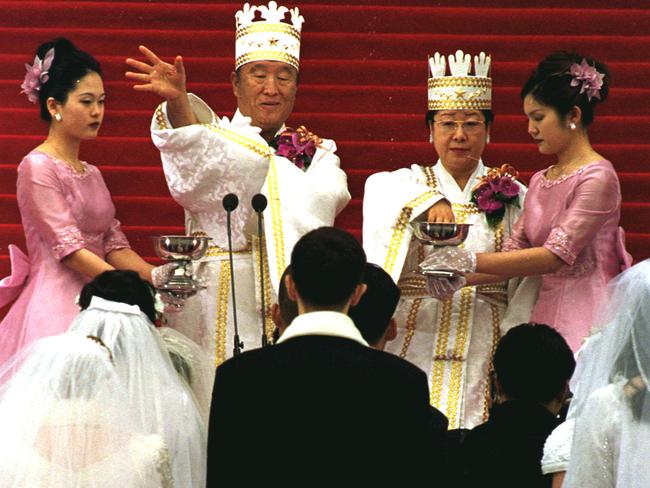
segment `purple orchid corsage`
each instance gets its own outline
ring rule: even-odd
[[[482,177],[472,190],[471,202],[477,205],[478,209],[485,213],[488,225],[492,228],[496,228],[500,223],[504,217],[507,205],[511,205],[520,206],[519,201],[520,187],[516,180],[519,174],[511,165],[505,164],[498,168],[492,168],[488,171],[487,175]]]
[[[581,84],[580,93],[586,93],[588,100],[591,101],[592,97],[600,99],[600,90],[602,87],[605,75],[597,71],[595,67],[589,65],[583,57],[581,64],[573,63],[570,68],[570,74],[573,78],[570,84],[575,87]]]
[[[21,85],[21,93],[26,94],[29,101],[33,103],[37,103],[39,98],[39,92],[42,85],[48,81],[49,77],[49,70],[54,59],[55,49],[51,48],[47,52],[43,59],[41,59],[36,55],[34,59],[33,65],[25,64],[26,70],[26,74],[23,82]]]
[[[322,141],[319,137],[307,130],[303,125],[294,130],[288,127],[271,142],[270,146],[276,149],[276,155],[284,157],[301,169],[306,170],[310,165],[317,148]]]

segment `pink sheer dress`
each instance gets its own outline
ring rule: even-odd
[[[15,246],[10,246],[12,275],[0,281],[0,308],[16,300],[0,325],[0,365],[25,345],[36,339],[66,331],[79,310],[75,302],[80,290],[89,278],[68,268],[60,261],[73,252],[84,248],[103,258],[113,250],[130,246],[115,217],[115,209],[101,173],[95,166],[84,163],[85,173],[78,173],[70,167],[46,154],[36,150],[26,155],[18,167],[17,198],[26,239],[28,257]]]
[[[558,272],[543,275],[539,294],[530,321],[545,323],[554,327],[563,335],[573,350],[577,350],[592,327],[594,314],[604,295],[607,282],[632,263],[631,256],[625,251],[623,230],[619,226],[621,196],[619,180],[611,163],[605,159],[585,165],[574,172],[555,180],[546,179],[546,169],[533,175],[526,198],[523,212],[504,247],[505,251],[535,247],[544,247],[561,259],[565,264]]]

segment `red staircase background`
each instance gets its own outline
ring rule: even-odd
[[[619,172],[624,196],[622,223],[627,232],[629,248],[637,261],[650,256],[650,167],[650,64],[645,57],[650,50],[650,13],[647,0],[492,0],[428,0],[376,1],[295,1],[305,17],[299,94],[289,125],[304,125],[321,136],[336,139],[353,198],[336,223],[360,236],[363,187],[368,174],[435,159],[423,120],[426,103],[427,55],[439,51],[447,55],[459,48],[474,54],[482,50],[492,54],[493,97],[496,120],[484,159],[489,164],[511,163],[523,172],[524,179],[554,161],[539,155],[527,134],[518,94],[520,87],[539,60],[553,50],[564,49],[589,54],[608,63],[614,76],[609,101],[599,108],[590,135],[598,151],[609,157]],[[125,58],[138,55],[137,46],[142,43],[165,57],[184,54],[190,90],[205,98],[219,114],[231,115],[236,105],[228,82],[234,55],[234,13],[242,4],[207,1],[54,1],[0,0],[0,194],[0,277],[10,274],[7,246],[13,242],[25,248],[15,196],[16,167],[24,155],[43,140],[48,130],[34,107],[19,92],[26,62],[31,63],[37,44],[57,36],[66,36],[101,61],[107,93],[107,112],[99,139],[82,145],[82,157],[100,167],[114,199],[119,217],[134,248],[145,257],[153,254],[148,236],[182,232],[182,211],[168,195],[158,155],[149,138],[151,112],[160,101],[154,96],[134,92],[123,76]]]

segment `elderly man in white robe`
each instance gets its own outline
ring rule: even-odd
[[[195,268],[196,277],[207,285],[207,289],[188,299],[182,311],[171,317],[171,325],[204,347],[218,365],[233,354],[234,334],[230,276],[235,273],[239,335],[246,351],[261,346],[264,336],[270,337],[273,329],[270,310],[274,295],[294,244],[303,234],[317,227],[332,225],[336,216],[350,200],[345,173],[341,170],[334,141],[319,138],[302,127],[291,129],[284,124],[293,109],[298,83],[300,40],[303,18],[296,8],[289,10],[272,1],[266,6],[245,6],[236,15],[236,59],[231,81],[238,108],[232,119],[219,117],[197,96],[187,93],[185,71],[181,55],[175,58],[173,65],[165,62],[144,46],[139,47],[147,62],[127,58],[127,63],[133,70],[125,75],[136,82],[135,90],[154,93],[166,99],[156,110],[151,125],[152,139],[160,151],[164,171],[171,195],[185,209],[187,233],[212,237],[208,253]],[[240,204],[232,213],[232,242],[234,253],[234,270],[229,266],[226,215],[221,200],[229,193],[237,194]],[[267,197],[268,206],[264,212],[264,236],[257,235],[257,217],[251,205],[252,197],[260,192]],[[259,285],[260,259],[266,279],[264,289]],[[262,295],[265,303],[263,331],[261,315]],[[263,241],[262,252],[258,252],[260,237]]]
[[[491,170],[483,164],[481,156],[488,141],[493,114],[491,110],[491,80],[488,76],[490,57],[482,53],[474,58],[474,75],[470,74],[472,64],[470,56],[459,51],[448,58],[451,76],[446,76],[446,59],[438,54],[428,60],[432,76],[428,81],[428,110],[426,118],[432,141],[439,158],[435,165],[414,165],[394,171],[374,174],[366,182],[363,207],[363,242],[369,261],[381,264],[399,285],[402,297],[396,313],[398,336],[386,349],[411,361],[427,372],[430,381],[431,403],[448,416],[450,429],[471,428],[487,420],[490,398],[489,373],[492,353],[505,328],[527,321],[536,291],[523,293],[524,297],[514,298],[524,289],[514,280],[493,285],[466,286],[455,292],[444,278],[427,278],[420,273],[419,266],[431,249],[414,239],[411,223],[418,221],[472,223],[464,247],[480,252],[500,250],[521,211],[525,187],[514,180],[514,169]],[[509,180],[510,189],[518,195],[495,212],[488,214],[472,199],[475,187],[489,175]],[[516,300],[516,307],[508,306]]]

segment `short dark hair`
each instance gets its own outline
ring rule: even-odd
[[[582,124],[586,127],[594,120],[594,111],[596,104],[604,102],[608,95],[611,78],[610,72],[606,65],[589,57],[564,51],[557,51],[543,59],[523,86],[520,95],[522,100],[530,94],[537,102],[555,109],[561,118],[566,117],[574,106],[580,107],[582,114]],[[592,96],[590,101],[586,92],[581,93],[581,83],[571,87],[573,77],[570,72],[571,67],[574,63],[580,65],[583,59],[591,66],[595,67],[597,71],[605,75],[599,92],[600,98]]]
[[[47,106],[47,100],[50,96],[60,103],[65,103],[70,92],[77,86],[77,82],[89,73],[94,72],[101,76],[101,66],[92,55],[78,49],[72,42],[65,38],[58,38],[40,45],[35,53],[42,61],[50,49],[54,48],[54,58],[48,73],[48,80],[40,87],[39,94],[40,118],[48,122],[52,120]]]
[[[287,292],[285,281],[286,276],[291,274],[291,263],[286,268],[281,277],[278,290],[278,304],[280,313],[280,317],[284,326],[288,326],[298,315],[298,307],[296,302],[290,298]]]
[[[111,270],[99,274],[82,288],[79,299],[79,304],[82,310],[85,310],[90,304],[92,297],[95,296],[111,301],[124,303],[138,306],[143,313],[147,316],[152,323],[156,321],[155,301],[154,297],[155,291],[151,285],[140,278],[136,272],[128,270]]]
[[[486,126],[491,126],[495,118],[493,110],[479,110],[484,114],[485,122]],[[428,110],[425,115],[425,123],[428,129],[430,123],[433,121],[435,116],[439,110]]]
[[[357,240],[349,233],[343,230],[332,227],[321,227],[307,233],[296,243],[291,256],[292,277],[299,295],[306,304],[328,308],[334,308],[344,305],[351,297],[355,289],[361,282],[366,261],[365,253]]]
[[[548,325],[535,323],[525,323],[511,329],[502,337],[497,346],[493,360],[496,376],[505,394],[514,399],[527,400],[543,403],[553,400],[561,392],[572,375],[575,368],[575,360],[572,351],[561,334]]]
[[[379,266],[372,263],[366,263],[363,282],[367,285],[366,291],[362,296],[358,304],[350,308],[348,313],[366,341],[371,345],[376,345],[385,333],[395,312],[400,296],[400,290],[388,273]]]

